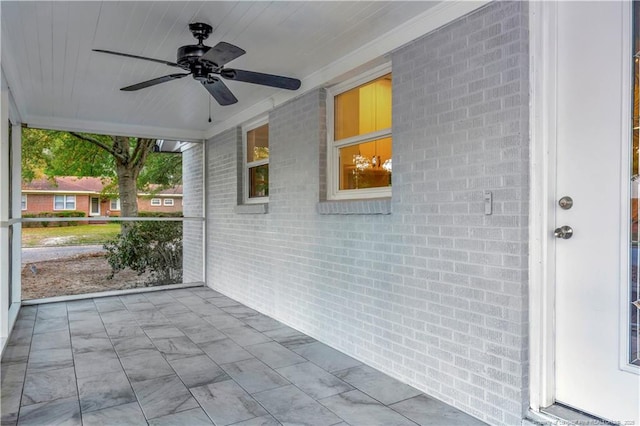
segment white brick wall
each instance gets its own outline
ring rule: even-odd
[[[204,213],[203,209],[204,197],[203,178],[204,148],[202,144],[192,144],[187,150],[182,153],[183,169],[183,216],[202,217]],[[183,221],[183,282],[188,283],[204,281],[203,272],[203,236],[204,226],[202,222],[190,221]]]
[[[323,89],[307,93],[270,113],[270,200],[267,214],[238,214],[233,211],[238,202],[241,132],[234,128],[208,141],[207,220],[208,241],[207,283],[214,288],[284,322],[492,424],[518,424],[528,404],[527,299],[528,101],[527,3],[495,2],[392,53],[394,166],[391,214],[328,214],[352,212],[354,207],[320,203],[326,191],[324,169],[326,161],[325,96]],[[493,192],[493,215],[485,216],[482,196],[485,189]],[[389,205],[375,203],[356,207],[386,213]]]

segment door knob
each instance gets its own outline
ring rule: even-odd
[[[554,230],[554,235],[556,238],[565,239],[569,239],[571,238],[573,234],[573,230],[570,226],[564,225]]]

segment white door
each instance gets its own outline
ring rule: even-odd
[[[637,367],[628,362],[629,305],[628,253],[628,228],[630,201],[626,192],[630,181],[629,164],[631,81],[631,8],[628,2],[562,2],[558,2],[557,112],[557,145],[556,198],[553,202],[557,228],[566,224],[574,230],[571,239],[555,239],[556,254],[555,365],[555,397],[556,401],[608,420],[640,424],[640,378]],[[565,210],[557,204],[563,195],[573,198],[573,207]]]

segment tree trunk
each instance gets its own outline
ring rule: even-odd
[[[121,217],[134,217],[138,216],[137,193],[137,181],[138,173],[125,165],[117,164],[116,171],[117,171],[121,213]]]

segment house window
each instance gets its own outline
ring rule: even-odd
[[[75,195],[54,195],[54,210],[76,210],[76,199]]]
[[[392,171],[392,77],[389,64],[372,72],[328,90],[328,170],[329,198],[338,199],[391,197]]]
[[[268,201],[269,189],[269,130],[268,123],[263,120],[248,126],[243,133],[244,139],[244,152],[245,150],[244,163],[245,201],[250,203],[253,202],[264,202]]]
[[[23,211],[27,210],[27,196],[26,194],[22,194],[21,197],[21,210]]]
[[[115,211],[119,211],[120,209],[120,199],[118,198],[114,199],[111,199],[110,202],[110,210]]]
[[[174,204],[174,200],[171,198],[165,198],[163,201],[164,206],[173,206]]]
[[[162,205],[161,200],[160,198],[152,198],[150,204],[152,206],[160,206]]]

